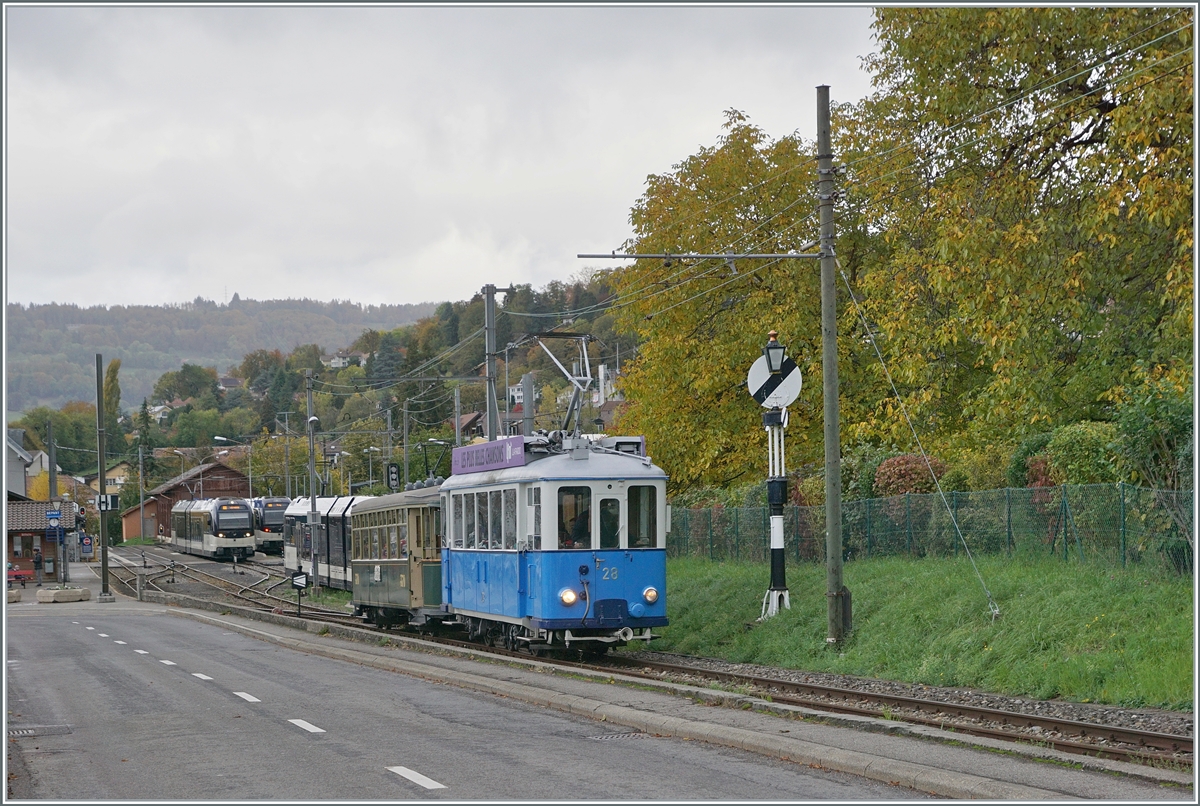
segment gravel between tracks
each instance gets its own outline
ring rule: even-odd
[[[621,652],[622,657],[672,663],[685,663],[710,671],[775,678],[787,681],[846,688],[867,692],[929,699],[965,705],[991,708],[1033,715],[1073,720],[1097,724],[1177,735],[1193,736],[1194,714],[1157,709],[1129,708],[1053,700],[1036,700],[1000,695],[968,689],[939,687],[825,673],[818,673],[680,655],[651,651]]]

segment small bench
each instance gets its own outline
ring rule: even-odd
[[[31,570],[27,570],[15,568],[7,571],[7,575],[8,587],[11,588],[13,581],[20,581],[22,587],[25,587],[27,582],[33,580],[35,573]]]

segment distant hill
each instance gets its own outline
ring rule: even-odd
[[[122,359],[120,377],[123,410],[135,409],[164,372],[177,369],[184,362],[215,368],[223,374],[250,352],[259,348],[289,352],[298,345],[317,343],[327,354],[349,346],[365,329],[390,330],[433,314],[438,303],[363,306],[349,301],[324,302],[306,299],[266,300],[240,299],[236,294],[226,305],[197,297],[192,303],[157,306],[99,306],[83,308],[73,304],[8,304],[6,314],[8,411],[19,412],[41,404],[57,408],[69,400],[96,400],[95,355],[101,353],[105,366],[114,358]]]

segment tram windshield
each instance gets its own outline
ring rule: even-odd
[[[654,486],[646,485],[632,485],[628,492],[628,517],[629,521],[628,546],[632,548],[647,548],[655,545],[657,534],[657,513],[656,490]]]
[[[559,548],[591,548],[591,487],[579,487],[562,487],[558,489]]]

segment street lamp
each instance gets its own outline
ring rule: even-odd
[[[373,487],[373,452],[381,452],[380,448],[373,446],[371,446],[361,451],[369,456],[369,487]]]
[[[252,456],[253,442],[246,443],[233,440],[219,435],[212,438],[216,441],[244,446],[248,448],[247,459],[249,497],[253,498]],[[229,453],[226,450],[225,454]]]

